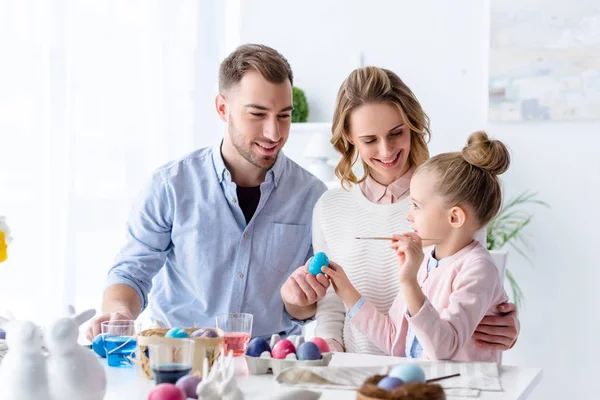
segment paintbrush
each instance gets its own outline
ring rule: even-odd
[[[355,237],[355,239],[364,240],[384,240],[391,241],[395,239],[392,237]],[[421,238],[422,241],[441,241],[441,239],[431,238]]]

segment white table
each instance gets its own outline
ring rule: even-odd
[[[108,387],[105,400],[146,400],[150,391],[154,386],[154,382],[142,376],[140,368],[111,368],[106,365],[106,360],[102,359],[107,373]],[[507,366],[502,366],[500,370],[500,378],[504,392],[482,392],[478,400],[517,399],[526,399],[541,379],[542,373],[541,368],[527,368]],[[244,393],[247,400],[256,399],[263,399],[282,394],[293,390],[293,388],[281,385],[276,382],[273,375],[249,375],[244,358],[236,358],[236,373],[239,385]],[[330,365],[343,366],[381,366],[397,363],[399,359],[392,357],[345,353],[335,353]],[[321,399],[356,399],[356,392],[345,390],[328,390],[322,392]]]

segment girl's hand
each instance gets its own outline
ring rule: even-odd
[[[414,283],[417,281],[417,276],[420,266],[424,258],[421,237],[414,233],[406,233],[402,235],[393,235],[394,239],[391,246],[396,252],[399,258],[399,279],[401,284]]]
[[[342,267],[330,260],[329,263],[329,267],[322,267],[322,272],[328,276],[336,293],[344,302],[349,308],[353,307],[355,303],[359,300],[361,296],[351,283]]]

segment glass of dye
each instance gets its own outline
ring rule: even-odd
[[[134,358],[137,344],[136,339],[135,320],[117,320],[115,321],[106,321],[101,323],[103,342],[104,347],[106,352],[108,365],[112,367],[129,367],[133,365],[131,358]]]
[[[224,332],[224,340],[223,344],[226,355],[232,349],[234,357],[244,355],[251,337],[253,320],[253,315],[246,313],[225,313],[216,316],[216,327],[220,329]]]
[[[195,341],[188,339],[174,339],[168,343],[152,344],[148,345],[150,366],[154,376],[156,384],[167,383],[175,384],[178,379],[189,374],[192,369],[195,346]]]

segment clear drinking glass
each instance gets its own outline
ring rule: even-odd
[[[136,339],[136,329],[134,320],[118,320],[114,321],[106,321],[101,323],[102,337],[103,345],[106,352],[108,365],[112,367],[129,367],[133,365],[131,358],[134,358],[137,344]]]
[[[192,369],[194,356],[195,342],[189,339],[177,339],[169,343],[151,344],[148,346],[149,350],[149,358],[150,366],[154,376],[156,384],[165,383],[176,383],[178,379],[190,373]]]
[[[253,315],[248,313],[224,313],[216,316],[216,327],[220,329],[224,332],[224,340],[223,344],[225,352],[227,355],[231,349],[235,357],[245,354],[252,333]]]

